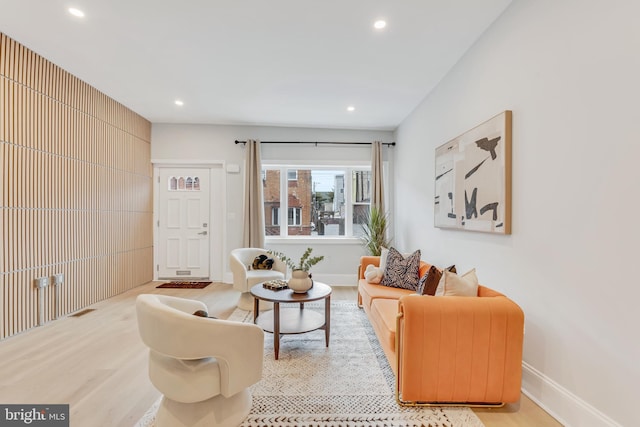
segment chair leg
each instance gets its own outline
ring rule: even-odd
[[[236,427],[245,419],[251,408],[252,402],[252,398],[248,388],[228,398],[219,395],[205,401],[193,403],[182,403],[163,397],[156,416],[156,427]]]

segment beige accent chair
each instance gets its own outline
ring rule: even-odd
[[[260,248],[239,248],[231,251],[230,260],[230,265],[233,276],[233,287],[242,293],[237,306],[242,309],[248,311],[253,311],[254,300],[249,291],[256,284],[270,280],[285,280],[287,272],[287,267],[286,263],[268,253],[267,250]],[[265,255],[275,260],[271,270],[252,270],[251,266],[255,258],[260,255]],[[260,300],[260,310],[270,309],[273,305]]]
[[[149,377],[154,386],[164,395],[156,416],[156,427],[208,426],[223,427],[239,425],[249,413],[252,403],[249,387],[262,379],[264,334],[261,328],[253,324],[214,319],[192,315],[197,310],[207,310],[207,306],[199,301],[154,294],[142,294],[137,297],[136,308],[139,331],[142,340],[149,348]]]

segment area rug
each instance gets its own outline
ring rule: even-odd
[[[201,289],[206,287],[213,282],[209,281],[205,282],[185,281],[171,281],[173,282],[168,282],[160,285],[155,288],[172,288],[193,289]]]
[[[245,427],[483,427],[482,423],[469,407],[438,407],[416,408],[401,407],[395,402],[394,387],[394,376],[368,320],[361,309],[351,302],[338,302],[331,305],[331,333],[329,347],[325,347],[324,331],[315,331],[303,334],[282,336],[280,343],[279,360],[274,359],[273,334],[265,333],[263,380],[252,387],[253,405],[250,413],[240,426]],[[138,423],[135,427],[150,427],[154,425],[153,420],[158,401]],[[228,320],[252,322],[252,313],[236,309]],[[323,310],[322,303],[308,303],[305,309]]]

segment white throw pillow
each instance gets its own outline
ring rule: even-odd
[[[381,251],[379,267],[383,272],[385,271],[389,249],[385,247],[381,247]]]
[[[467,296],[472,297],[477,296],[478,284],[478,279],[474,268],[461,276],[446,270],[443,273],[435,293],[435,296]]]
[[[369,264],[366,268],[364,275],[365,279],[368,283],[379,284],[383,276],[383,270],[374,266],[373,264]]]

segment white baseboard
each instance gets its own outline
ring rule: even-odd
[[[317,274],[313,274],[313,279],[330,285],[335,287],[342,286],[357,286],[357,276],[354,274],[323,274],[319,273]],[[223,283],[233,283],[233,276],[231,272],[224,273]]]
[[[225,272],[222,279],[223,283],[230,284],[234,283],[233,282],[233,274],[230,272]]]
[[[313,274],[313,279],[318,281],[329,285],[333,287],[348,286],[357,286],[357,276],[354,274],[323,274],[319,273],[317,274]]]
[[[622,427],[622,426],[597,409],[555,382],[527,363],[523,362],[523,368],[522,389],[523,393],[563,425],[569,427]]]

